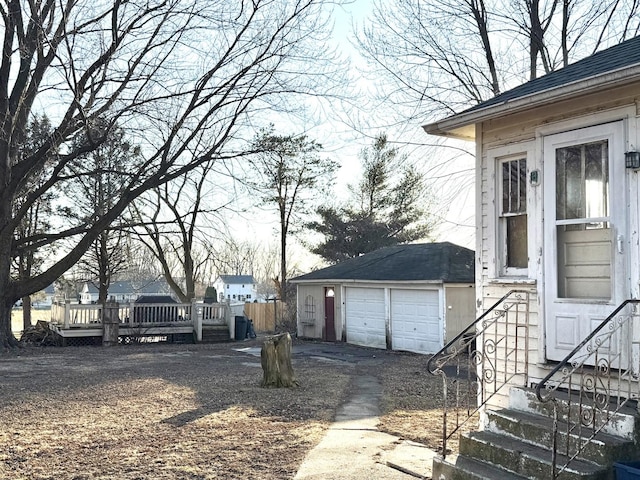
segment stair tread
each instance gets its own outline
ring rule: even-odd
[[[436,457],[435,461],[450,465],[471,475],[478,480],[526,480],[527,477],[505,470],[497,466],[463,455],[458,454],[449,455],[444,460],[440,457]]]
[[[484,443],[492,445],[507,451],[516,452],[543,464],[551,465],[551,454],[548,449],[528,443],[520,439],[488,431],[476,431],[465,434],[468,438]],[[576,458],[571,462],[569,470],[587,474],[598,473],[605,469],[591,462]],[[564,465],[568,459],[565,455],[558,454],[557,459],[557,465]],[[500,441],[507,439],[508,442]]]
[[[553,431],[553,420],[547,416],[513,409],[507,408],[488,412],[489,416],[495,415],[515,421],[523,422],[531,426],[546,428],[550,431]],[[634,442],[619,436],[610,434],[603,432],[599,432],[594,439],[597,442],[615,446],[619,446]],[[562,426],[560,429],[561,433],[567,424],[566,421],[558,420],[558,425]]]
[[[635,417],[637,413],[637,400],[629,400],[627,404],[619,409],[616,413],[616,415],[625,416]],[[561,390],[557,390],[552,393],[552,397],[560,401],[564,402],[569,398],[569,394],[566,392]],[[534,388],[524,387],[517,387],[521,390],[525,392],[534,397],[536,402],[538,401]],[[612,402],[612,407],[616,404]],[[575,392],[573,391],[575,399]]]

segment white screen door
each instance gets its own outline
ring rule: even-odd
[[[626,208],[625,199],[623,122],[616,122],[548,136],[544,138],[544,247],[546,354],[548,360],[561,360],[569,353],[626,298],[625,263]]]

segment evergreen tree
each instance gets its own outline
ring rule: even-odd
[[[428,197],[424,177],[409,165],[406,155],[402,155],[398,149],[389,145],[386,135],[381,134],[375,140],[372,146],[361,153],[363,172],[362,180],[350,188],[352,196],[346,206],[338,207],[319,207],[316,212],[319,216],[319,220],[309,223],[308,227],[324,236],[324,240],[311,250],[332,264],[385,247],[402,243],[407,243],[427,237],[432,227],[426,208]]]

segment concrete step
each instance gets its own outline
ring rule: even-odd
[[[432,478],[436,480],[526,480],[527,477],[519,475],[481,461],[461,455],[449,455],[445,460],[440,457],[434,457],[432,468]]]
[[[593,409],[587,405],[583,405],[581,410],[576,406],[577,396],[572,397],[573,406],[569,410],[569,395],[565,392],[554,392],[554,398],[558,405],[558,420],[565,422],[569,419],[576,424],[580,422],[594,410],[597,425],[605,424],[601,432],[634,441],[640,430],[639,417],[633,400],[630,405],[622,407],[619,411],[614,413],[615,405],[606,408]],[[537,399],[534,389],[518,387],[511,387],[508,404],[511,409],[553,418],[553,401],[541,402]]]
[[[501,434],[549,449],[553,446],[553,420],[541,415],[509,409],[503,409],[496,411],[488,411],[486,430],[494,433]],[[579,456],[581,458],[603,466],[611,466],[615,461],[636,459],[640,453],[635,446],[634,442],[620,437],[607,434],[600,433],[585,446]],[[574,452],[577,446],[586,442],[576,435],[567,435],[567,422],[558,422],[558,453],[566,455],[568,450]],[[591,432],[586,430],[584,434],[590,436]]]
[[[542,480],[551,478],[552,458],[550,449],[527,443],[517,438],[486,431],[478,431],[465,434],[460,437],[460,454],[469,457],[481,460],[508,471],[529,478]],[[574,459],[559,478],[565,480],[606,480],[608,476],[608,469],[580,459]],[[558,455],[557,465],[564,465],[568,459],[562,455]]]

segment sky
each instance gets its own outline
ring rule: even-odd
[[[334,199],[343,200],[347,198],[347,185],[358,178],[360,171],[359,152],[371,144],[372,137],[382,131],[374,128],[367,132],[355,132],[338,123],[326,123],[308,132],[310,137],[318,139],[326,148],[324,154],[340,162],[340,166],[334,187]],[[361,28],[367,17],[372,12],[373,0],[355,0],[349,4],[335,7],[333,40],[342,54],[349,57],[358,86],[364,90],[371,88],[368,81],[359,73],[367,67],[365,59],[361,57],[355,47],[353,27]],[[475,212],[473,187],[461,192],[453,203],[442,206],[435,213],[440,222],[431,240],[438,241],[448,241],[473,249],[475,245],[473,218]],[[250,242],[257,241],[265,245],[278,245],[278,223],[275,212],[252,209],[243,216],[227,218],[232,223],[233,237]],[[446,151],[434,153],[434,157],[427,159],[411,157],[419,165],[424,165],[425,170],[432,176],[446,177],[450,171],[473,170],[473,159],[472,155],[449,158]],[[289,250],[292,262],[296,263],[298,269],[305,272],[324,265],[321,259],[309,253],[297,238],[291,238]],[[414,129],[408,126],[405,138],[398,138],[399,141],[417,140],[428,144],[435,141],[422,131],[421,124],[416,124]],[[383,116],[383,112],[369,112],[370,117]],[[435,190],[434,197],[443,197],[446,193]],[[458,144],[459,148],[471,149],[472,145]]]

